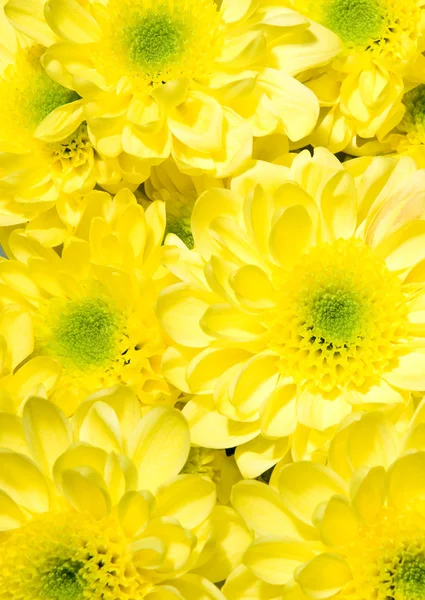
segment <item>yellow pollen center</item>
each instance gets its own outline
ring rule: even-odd
[[[363,526],[356,541],[349,546],[338,550],[346,559],[352,573],[353,579],[342,593],[346,592],[346,597],[355,600],[422,600],[425,596],[425,520],[422,513],[409,509],[399,515],[386,508],[377,522],[372,525]]]
[[[102,23],[103,39],[94,53],[98,68],[110,79],[112,65],[120,61],[120,74],[130,78],[134,85],[141,83],[157,86],[175,79],[200,77],[209,73],[214,59],[219,55],[223,41],[220,16],[214,0],[182,0],[178,2],[164,0],[153,3],[149,0],[109,0],[107,15]]]
[[[406,134],[406,138],[401,145],[398,151],[402,151],[411,145],[419,145],[425,143],[425,84],[420,84],[412,90],[407,93],[403,98],[403,103],[405,107],[405,114],[397,129]]]
[[[127,600],[131,598],[143,598],[150,584],[140,572],[134,555],[127,550],[128,544],[116,520],[110,516],[98,522],[87,516],[72,512],[70,513],[49,513],[39,516],[20,528],[11,532],[0,544],[2,567],[0,571],[0,588],[5,597],[23,600],[76,600],[110,598],[116,600]]]
[[[406,304],[399,279],[388,271],[384,263],[374,257],[371,249],[358,240],[339,240],[333,244],[324,244],[314,248],[282,283],[278,306],[272,321],[270,347],[281,356],[280,367],[283,374],[293,376],[297,384],[312,390],[321,390],[327,392],[353,385],[360,388],[368,379],[383,372],[397,356],[399,342],[405,333],[406,321]]]

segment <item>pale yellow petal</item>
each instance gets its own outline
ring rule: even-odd
[[[295,516],[307,524],[313,523],[314,514],[321,503],[327,501],[336,494],[345,495],[347,490],[344,481],[335,473],[329,468],[319,464],[305,461],[288,465],[281,470],[279,480],[279,492],[283,502],[287,509]]]

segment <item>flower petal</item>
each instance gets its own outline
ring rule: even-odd
[[[178,474],[186,462],[190,447],[190,441],[189,428],[185,418],[180,411],[162,407],[155,407],[142,418],[129,441],[129,453],[138,469],[139,475],[139,485],[141,489],[154,490]]]
[[[279,492],[283,502],[287,509],[296,517],[307,524],[312,524],[315,511],[322,502],[326,502],[335,494],[345,495],[347,490],[343,480],[329,468],[313,462],[304,461],[288,465],[281,470],[279,480]]]
[[[302,539],[300,533],[299,527],[296,522],[288,513],[277,492],[266,484],[251,480],[237,482],[233,487],[231,497],[231,503],[245,521],[249,527],[253,529],[259,536],[288,536],[292,538]]]
[[[387,373],[383,374],[383,378],[392,385],[399,388],[408,390],[425,391],[425,352],[410,352],[410,353],[400,356],[396,367]]]
[[[344,559],[337,555],[329,554],[321,554],[313,559],[297,573],[296,579],[307,594],[315,600],[321,600],[337,594],[352,578],[350,569]]]
[[[31,513],[41,513],[49,511],[49,498],[47,484],[45,479],[42,474],[36,466],[30,459],[23,455],[15,453],[5,449],[0,449],[0,489],[7,494],[20,506],[26,509]]]
[[[48,0],[45,6],[45,17],[47,22],[54,32],[60,37],[78,43],[85,44],[99,40],[101,36],[101,31],[100,27],[94,18],[75,0]]]
[[[245,554],[243,560],[245,565],[258,577],[269,584],[280,585],[289,583],[294,577],[295,571],[301,565],[312,558],[315,553],[312,547],[307,543],[303,541],[286,539],[275,539],[267,538],[263,540],[260,538],[251,545]]]
[[[238,466],[243,476],[249,478],[255,478],[273,466],[288,454],[289,448],[289,442],[288,438],[281,438],[277,440],[268,440],[259,436],[243,444],[238,446],[235,453],[235,458]]]
[[[216,410],[213,402],[207,405],[197,401],[189,401],[183,409],[183,414],[188,421],[192,443],[201,446],[220,449],[233,447],[243,443],[257,436],[259,432],[259,427],[257,422],[242,422],[234,421],[221,414]]]
[[[34,457],[39,465],[46,471],[49,477],[56,459],[68,448],[72,440],[70,425],[61,410],[49,401],[39,398],[32,398],[26,402],[23,411],[22,421],[28,443]]]
[[[180,475],[176,479],[166,486],[161,489],[156,495],[155,516],[166,517],[171,517],[177,519],[184,528],[191,529],[197,527],[209,517],[214,506],[216,498],[215,485],[211,480],[202,478],[197,475]]]

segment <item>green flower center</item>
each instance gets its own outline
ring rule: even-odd
[[[165,11],[153,11],[149,9],[139,22],[126,28],[125,35],[130,61],[139,66],[145,71],[153,74],[178,61],[186,49],[189,35],[189,30],[186,20],[177,13],[172,15]]]
[[[384,24],[384,17],[376,0],[333,0],[324,7],[324,24],[341,38],[345,43],[357,45],[365,45],[370,41],[380,37]]]
[[[415,125],[421,126],[425,125],[425,84],[421,84],[406,94],[403,99],[403,103],[406,107],[406,111],[404,119]]]
[[[36,126],[44,120],[52,111],[61,106],[78,100],[81,97],[74,91],[64,87],[55,81],[49,78],[46,73],[40,71],[37,77],[31,82],[31,86],[26,99],[26,110],[32,125]]]
[[[322,291],[312,299],[311,304],[307,313],[307,324],[311,327],[312,333],[316,338],[323,338],[326,343],[331,343],[336,346],[343,345],[354,340],[361,330],[364,311],[363,307],[356,294],[348,290],[338,289],[336,285],[331,285],[324,292]]]
[[[104,365],[107,361],[115,359],[117,344],[117,336],[120,324],[119,316],[113,306],[101,298],[87,298],[82,300],[70,303],[60,315],[53,330],[51,344],[54,353],[62,358],[64,362],[70,362],[82,369]]]
[[[170,218],[169,214],[167,217],[167,224],[165,234],[172,233],[179,237],[185,244],[189,249],[194,249],[194,241],[191,229],[190,218],[184,217],[177,219]]]
[[[398,569],[393,579],[394,591],[394,600],[423,600],[425,597],[425,557],[413,557],[405,559]]]
[[[40,595],[41,600],[83,600],[83,587],[79,572],[84,566],[82,562],[69,560],[60,560],[46,573],[42,575],[43,583]]]

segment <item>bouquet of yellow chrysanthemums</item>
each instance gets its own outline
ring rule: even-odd
[[[425,80],[425,0],[0,0],[0,241],[5,257],[0,259],[0,600],[423,600],[425,596]]]

